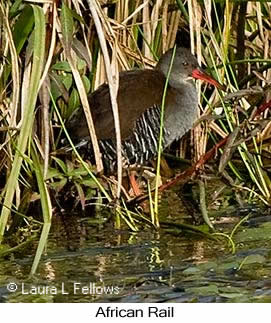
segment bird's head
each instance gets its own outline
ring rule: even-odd
[[[175,87],[182,85],[186,82],[191,82],[192,78],[202,80],[218,88],[223,89],[225,88],[213,78],[204,72],[204,70],[199,66],[197,61],[194,55],[192,55],[189,49],[181,47],[176,49],[176,50],[172,67],[170,76],[169,77],[169,83]],[[173,49],[170,49],[161,57],[156,67],[159,70],[166,76],[167,76],[172,58],[173,53]]]

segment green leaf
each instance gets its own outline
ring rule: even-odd
[[[55,63],[52,67],[53,70],[63,71],[67,72],[71,72],[71,69],[69,63],[66,61],[63,61]]]
[[[14,26],[13,33],[13,37],[17,53],[21,53],[20,52],[25,43],[28,39],[29,35],[33,29],[34,23],[34,16],[32,7],[28,5],[26,5],[23,9],[19,17]]]
[[[68,176],[72,177],[76,177],[85,176],[89,173],[82,167],[79,168],[78,168],[71,170],[68,174]]]
[[[69,95],[67,89],[69,89],[69,87],[66,88],[66,84],[64,82],[67,77],[67,80],[70,76],[71,80],[71,84],[72,82],[72,78],[70,74],[66,74],[65,76],[56,74],[55,72],[51,72],[50,74],[51,84],[51,93],[54,101],[55,101],[61,96],[63,97],[65,101],[68,101]]]
[[[60,16],[62,34],[64,47],[67,47],[65,48],[70,50],[73,37],[73,16],[70,9],[63,3],[61,10],[61,18]]]
[[[66,89],[69,90],[71,88],[73,81],[72,75],[70,74],[68,74],[64,76],[63,79],[63,83]]]
[[[78,91],[74,88],[73,89],[70,96],[68,104],[68,108],[66,117],[69,118],[69,117],[73,112],[73,111],[79,107],[80,103]]]
[[[88,94],[91,88],[91,83],[89,79],[87,78],[89,77],[83,76],[82,75],[82,80],[84,84],[84,86],[86,90],[86,91]]]
[[[55,161],[59,166],[62,170],[65,175],[67,174],[67,167],[65,163],[60,159],[56,157],[53,156],[52,159],[56,160]]]
[[[64,175],[60,171],[55,168],[49,167],[47,173],[46,180],[48,180],[54,178],[63,178]]]
[[[85,179],[87,180],[82,180],[81,183],[83,185],[87,186],[87,187],[95,189],[98,188],[97,184],[91,179]]]
[[[71,177],[69,176],[72,176],[70,174],[74,169],[74,165],[72,161],[68,160],[67,161],[67,176]]]
[[[16,16],[20,11],[20,9],[19,9],[21,5],[22,1],[23,0],[16,0],[12,5],[9,11],[9,19],[10,19]]]
[[[66,184],[68,180],[67,178],[64,178],[59,181],[52,183],[50,183],[50,187],[52,187],[55,191],[60,192]]]
[[[86,64],[85,60],[79,59],[78,59],[77,63],[77,67],[79,71],[84,69],[85,68],[87,64]]]
[[[84,19],[73,10],[72,10],[68,7],[66,7],[66,8],[70,15],[71,16],[75,19],[79,21],[80,23],[85,24],[85,23]]]
[[[96,189],[88,188],[85,195],[86,195],[85,199],[88,200],[92,199],[96,194]]]

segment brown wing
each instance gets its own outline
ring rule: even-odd
[[[122,139],[126,139],[132,132],[135,122],[142,114],[145,110],[156,104],[161,104],[165,81],[165,77],[157,70],[134,70],[120,73],[118,99],[118,103],[121,133]],[[110,98],[108,84],[103,84],[89,96],[90,106],[98,139],[107,139],[115,137],[115,130]],[[77,113],[68,125],[71,131],[72,136],[79,138],[88,137],[88,130],[82,108],[79,113]]]

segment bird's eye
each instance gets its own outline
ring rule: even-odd
[[[189,63],[185,61],[181,64],[183,64],[183,66],[187,66],[188,64]]]

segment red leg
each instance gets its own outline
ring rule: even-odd
[[[130,181],[131,185],[132,188],[135,195],[136,196],[138,196],[142,194],[138,184],[135,177],[135,173],[136,172],[132,171],[129,176]]]

